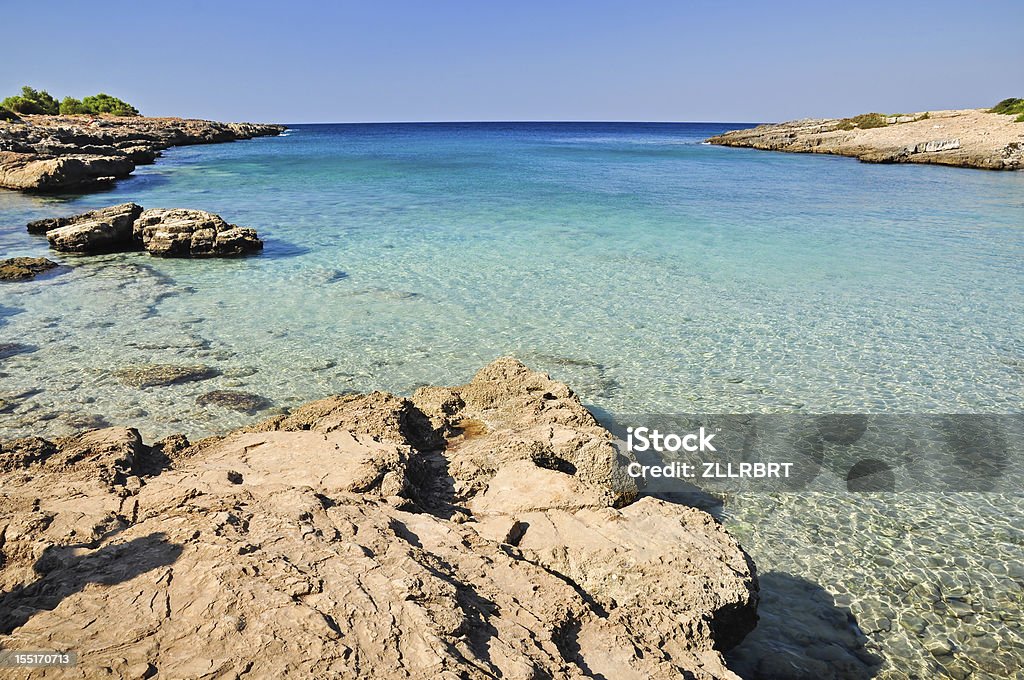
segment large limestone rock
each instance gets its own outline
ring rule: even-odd
[[[0,445],[0,643],[5,649],[76,649],[80,664],[74,669],[33,669],[31,677],[736,678],[724,665],[720,651],[736,643],[754,624],[757,596],[753,567],[741,549],[706,513],[648,498],[631,504],[601,456],[605,440],[567,387],[510,360],[499,360],[459,388],[427,389],[411,400],[382,393],[328,398],[223,437],[190,445],[180,436],[146,447],[132,429],[104,429],[57,442],[29,439]],[[586,508],[547,501],[524,504],[502,496],[477,515],[460,504],[483,497],[511,470],[537,470],[595,494]],[[518,450],[563,455],[576,469],[540,465]],[[520,487],[519,501],[546,489]],[[473,441],[491,439],[490,459]],[[464,462],[465,469],[449,475],[449,465]]]
[[[52,248],[66,252],[89,253],[121,251],[143,248],[153,255],[165,257],[233,257],[257,252],[264,247],[255,230],[230,224],[217,215],[200,210],[182,209],[146,209],[134,203],[126,203],[71,216],[38,220],[27,224],[29,233],[45,234]]]
[[[132,203],[126,203],[62,220],[58,219],[62,226],[45,230],[46,236],[52,248],[59,251],[85,253],[108,252],[131,249],[133,245],[133,225],[135,220],[142,211],[142,207]]]
[[[154,255],[168,257],[200,257],[245,255],[262,249],[263,244],[253,229],[230,224],[217,215],[200,210],[182,209],[151,209],[143,212],[135,222],[135,237],[147,251]]]
[[[126,203],[72,216],[42,220],[29,223],[28,230],[33,233],[41,233],[45,234],[52,248],[64,252],[91,253],[108,252],[128,249],[132,248],[132,229],[135,219],[142,213],[142,207],[132,203]]]
[[[39,234],[46,234],[52,230],[76,224],[82,222],[93,222],[98,221],[111,223],[115,229],[122,232],[127,231],[128,236],[131,237],[133,224],[143,210],[142,206],[132,203],[124,203],[65,217],[50,218],[29,222],[27,226],[28,233]]]
[[[49,157],[31,153],[20,153],[0,151],[0,187],[9,189],[43,191],[56,191],[87,188],[105,185],[116,179],[126,177],[135,169],[135,163],[128,157],[91,156],[79,154]]]

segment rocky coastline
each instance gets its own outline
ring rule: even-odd
[[[246,123],[225,123],[194,119],[102,116],[22,115],[13,120],[0,120],[0,188],[24,191],[47,192],[83,191],[102,187],[130,175],[137,165],[153,163],[163,150],[175,146],[217,143],[278,135],[287,128],[282,125]]]
[[[609,435],[567,386],[506,357],[487,365],[465,386],[420,388],[409,399],[382,392],[329,397],[221,436],[191,442],[179,434],[147,446],[131,427],[108,427],[53,441],[30,438],[0,444],[0,592],[0,643],[4,648],[77,650],[77,667],[24,671],[34,677],[355,677],[520,678],[733,678],[720,653],[737,644],[757,623],[758,584],[753,564],[741,547],[705,512],[640,495]]]
[[[754,128],[731,131],[708,139],[709,144],[798,153],[819,153],[853,157],[865,162],[880,163],[921,163],[993,170],[1024,170],[1024,123],[1016,122],[1014,117],[979,109],[922,112],[913,114],[889,116],[874,114],[846,119],[808,119],[758,126]]]

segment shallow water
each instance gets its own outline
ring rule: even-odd
[[[283,409],[333,392],[379,388],[407,394],[420,384],[460,384],[493,357],[509,353],[570,383],[587,403],[607,413],[747,412],[1014,413],[1024,398],[1024,175],[917,166],[876,166],[833,157],[777,154],[700,145],[700,140],[730,127],[721,124],[297,125],[286,137],[176,149],[103,194],[59,198],[0,193],[0,254],[48,255],[45,240],[25,233],[25,221],[131,200],[149,207],[201,207],[257,229],[268,244],[262,257],[228,261],[168,261],[141,254],[55,258],[70,266],[37,280],[0,287],[0,349],[0,392],[0,432],[53,436],[105,422],[138,426],[148,441],[176,431],[196,436],[222,431],[257,418],[195,401],[215,388],[254,392]],[[798,601],[803,612],[838,595],[821,613],[830,624],[795,640],[759,633],[736,652],[737,662],[753,677],[763,659],[790,648],[816,678],[815,658],[861,645],[845,613],[850,610],[873,653],[896,664],[847,663],[838,677],[963,675],[1007,677],[1024,662],[1020,620],[1000,617],[1020,607],[1024,575],[1000,572],[1000,564],[1024,563],[1020,494],[900,494],[876,497],[814,493],[732,496],[720,513],[766,574],[766,617]],[[129,388],[115,371],[143,363],[205,364],[222,372],[212,379],[165,387]],[[930,584],[955,579],[938,601],[912,596],[911,572]],[[947,601],[969,599],[974,615],[951,616]],[[952,654],[932,654],[938,638],[953,640]]]

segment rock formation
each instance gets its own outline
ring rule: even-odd
[[[168,257],[201,257],[242,255],[260,250],[263,246],[254,229],[229,224],[219,216],[205,211],[184,209],[151,209],[143,212],[134,225],[134,236],[150,254]]]
[[[811,119],[764,125],[749,129],[731,131],[707,140],[710,144],[789,152],[834,154],[854,157],[866,162],[887,163],[927,163],[997,170],[1018,170],[1024,168],[1024,123],[1015,122],[1015,117],[972,109],[966,110],[934,111],[911,116],[877,117],[878,127],[857,128],[857,119]]]
[[[96,116],[56,116],[24,115],[13,120],[0,120],[0,188],[39,191],[61,191],[89,189],[129,175],[137,165],[153,163],[163,149],[175,146],[215,143],[279,134],[285,130],[285,126],[242,123],[223,123],[191,119]]]
[[[227,435],[191,444],[181,435],[147,446],[132,428],[108,428],[53,442],[33,438],[0,444],[0,549],[0,644],[6,649],[74,649],[80,656],[77,668],[26,671],[23,677],[115,677],[560,678],[734,678],[719,653],[740,640],[756,623],[757,586],[752,564],[737,543],[705,512],[637,495],[604,431],[567,387],[510,359],[500,359],[459,388],[423,388],[410,399],[379,392],[327,398]]]
[[[0,260],[0,280],[9,281],[30,279],[43,272],[55,268],[58,264],[45,258],[17,257]]]
[[[62,252],[93,253],[131,250],[141,248],[156,256],[171,257],[225,257],[245,255],[261,250],[263,245],[255,230],[228,223],[219,216],[205,211],[188,209],[145,209],[135,203],[126,203],[67,217],[51,218],[30,222],[27,226],[29,233],[45,234],[52,248]]]

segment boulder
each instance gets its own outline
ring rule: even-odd
[[[135,221],[143,211],[143,207],[133,203],[124,203],[65,217],[49,218],[28,222],[27,229],[29,233],[38,234],[45,234],[54,229],[89,221],[102,221],[110,223],[119,230],[128,229],[130,235]]]
[[[61,252],[94,253],[109,252],[132,249],[133,245],[132,238],[132,226],[136,217],[142,212],[142,207],[132,203],[127,203],[66,218],[59,218],[30,223],[29,229],[44,232],[52,248]]]
[[[230,224],[217,215],[202,210],[182,209],[151,209],[143,212],[135,222],[134,231],[136,240],[142,243],[143,247],[153,255],[167,257],[196,257],[239,256],[262,250],[263,244],[253,229]]]
[[[33,278],[38,274],[58,266],[58,264],[45,258],[18,257],[0,260],[0,280],[25,280]]]

